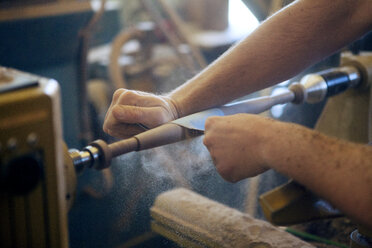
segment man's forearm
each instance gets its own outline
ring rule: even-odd
[[[361,223],[372,226],[372,215],[371,211],[372,205],[372,147],[348,142],[329,137],[315,131],[297,125],[280,123],[281,129],[281,137],[285,137],[285,140],[273,139],[265,152],[268,165],[276,170],[293,178],[320,196],[328,200],[338,208]]]
[[[329,55],[363,34],[371,27],[371,19],[368,13],[368,1],[354,1],[338,0],[334,1],[316,0],[302,0],[291,5],[270,18],[262,24],[244,40],[227,52],[202,72],[170,94],[182,116],[208,108],[220,105],[250,93],[273,85],[294,76],[307,67],[324,57]]]

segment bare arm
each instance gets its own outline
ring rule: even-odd
[[[372,227],[372,147],[365,145],[357,144],[336,139],[297,125],[281,123],[277,126],[282,126],[280,135],[286,138],[279,143],[276,139],[277,145],[270,145],[270,150],[268,154],[264,155],[271,167],[293,178],[297,181],[304,185],[321,197],[327,200],[359,223]]]
[[[343,212],[363,224],[372,227],[372,147],[339,140],[298,125],[285,123],[254,115],[241,114],[227,117],[212,117],[207,120],[204,143],[209,150],[218,171],[226,180],[235,182],[245,178],[254,176],[270,168],[274,169],[294,179],[321,197],[326,199]]]
[[[212,117],[207,120],[204,142],[210,152],[218,171],[225,179],[233,182],[256,175],[270,168],[274,169],[293,178],[320,196],[328,200],[338,208],[359,222],[372,227],[372,148],[332,138],[298,125],[283,123],[252,115],[237,115],[226,117]],[[315,62],[339,49],[371,29],[372,17],[372,6],[370,1],[325,1],[319,0],[309,1],[298,1],[269,19],[247,38],[200,74],[172,93],[172,97],[177,103],[183,115],[191,112],[217,105],[284,80],[296,74]]]
[[[121,89],[116,92],[106,116],[103,130],[113,136],[123,138],[131,136],[142,131],[135,123],[140,123],[151,128],[162,124],[166,122],[201,110],[220,105],[242,96],[278,83],[295,75],[305,68],[339,49],[360,36],[372,28],[372,5],[370,0],[299,0],[276,14],[263,23],[251,34],[247,38],[231,49],[203,71],[167,96],[158,96]]]
[[[251,34],[244,40],[227,52],[202,72],[182,86],[173,91],[169,96],[175,101],[180,117],[188,114],[228,102],[244,95],[267,87],[288,79],[324,57],[331,54],[363,34],[372,28],[372,3],[367,0],[337,0],[333,1],[321,0],[300,0],[279,12],[264,22]]]

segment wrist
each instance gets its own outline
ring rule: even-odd
[[[295,138],[293,141],[292,139],[296,134],[297,125],[288,123],[284,123],[276,120],[269,121],[267,126],[262,125],[266,131],[262,140],[260,152],[261,152],[260,156],[262,157],[263,163],[265,167],[281,171],[283,164],[286,165],[291,162],[293,162],[293,152],[295,148],[292,145],[300,142]],[[302,144],[296,144],[299,146]]]
[[[171,112],[172,117],[174,120],[179,118],[183,116],[181,111],[179,107],[179,105],[172,97],[168,96],[163,96],[164,98],[167,102]]]

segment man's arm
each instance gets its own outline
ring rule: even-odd
[[[237,45],[228,51],[203,71],[168,95],[164,96],[157,96],[120,89],[115,94],[111,105],[105,118],[104,131],[115,137],[124,138],[135,134],[141,131],[135,124],[140,123],[151,128],[162,124],[175,118],[180,117],[215,106],[221,105],[237,98],[267,87],[288,79],[324,57],[331,54],[368,31],[372,26],[372,5],[370,0],[299,0],[274,15],[264,22],[251,34]]]
[[[322,198],[326,199],[343,212],[363,224],[372,227],[372,147],[344,141],[329,137],[316,131],[294,124],[285,123],[255,115],[240,114],[226,117],[212,117],[207,120],[204,142],[210,153],[216,167],[221,176],[227,180],[233,182],[259,174],[268,169],[272,168],[294,179]]]
[[[244,40],[227,52],[202,72],[174,91],[170,96],[175,101],[181,116],[187,115],[201,110],[223,104],[252,92],[274,85],[295,75],[322,58],[333,53],[354,40],[372,28],[372,3],[367,0],[337,0],[333,1],[323,0],[300,0],[280,11],[260,25],[257,29]]]

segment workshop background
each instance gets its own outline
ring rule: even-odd
[[[268,0],[261,1],[245,0],[111,0],[104,1],[44,0],[0,0],[0,65],[13,68],[41,76],[56,79],[61,86],[61,93],[64,140],[69,148],[81,148],[96,139],[102,139],[110,143],[116,140],[102,132],[102,124],[114,91],[119,88],[134,89],[161,94],[169,92],[203,69],[231,46],[254,30],[259,23],[291,1]],[[89,170],[78,177],[77,191],[74,204],[69,212],[69,247],[178,247],[174,242],[151,231],[150,225],[151,219],[149,210],[160,193],[176,187],[183,187],[260,219],[265,219],[258,203],[258,195],[289,181],[283,176],[271,170],[260,176],[233,184],[225,181],[217,174],[208,153],[200,138],[195,139],[144,151],[124,155],[114,160],[111,167],[102,171]],[[264,114],[286,121],[296,122],[313,128],[324,105],[324,102],[312,105],[306,104],[300,106],[286,105],[277,106]],[[295,78],[276,87],[252,94],[247,98],[270,94],[274,90],[280,90],[306,73],[317,71],[339,65],[340,57],[339,53],[322,61]],[[368,48],[370,37],[356,42],[348,49],[356,53],[362,48]],[[345,245],[349,242],[347,236],[337,240]],[[313,224],[313,234],[320,235],[325,230],[317,231]]]

